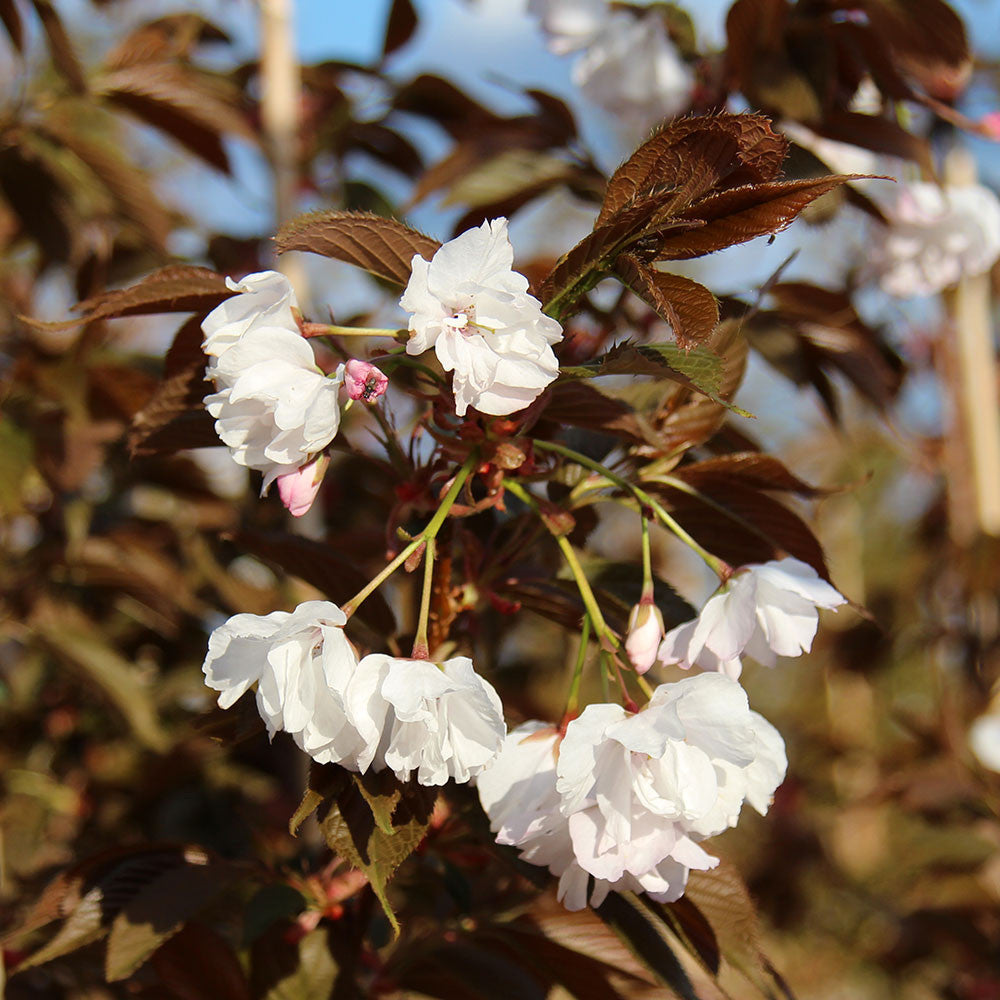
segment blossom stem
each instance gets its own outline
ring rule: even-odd
[[[307,323],[303,334],[308,338],[320,336],[359,337],[371,337],[378,336],[396,338],[405,331],[399,329],[358,327],[348,327],[329,324]]]
[[[589,614],[583,618],[580,642],[564,715],[565,719],[576,718],[579,702],[579,691],[590,635],[591,623]]]
[[[428,524],[374,579],[342,606],[342,610],[348,619],[366,598],[372,593],[415,552],[424,544],[431,544],[442,526],[468,476],[478,461],[478,451],[473,451],[469,455],[461,468],[460,468],[434,516]]]
[[[732,569],[723,561],[706,550],[651,496],[639,487],[618,475],[606,467],[584,455],[557,443],[535,439],[534,445],[537,449],[557,453],[570,460],[601,475],[611,483],[632,494],[640,504],[649,507],[661,522],[680,540],[694,551],[723,579],[731,575]],[[662,481],[674,486],[674,480],[669,477],[659,478],[655,481]]]
[[[643,567],[643,586],[641,600],[645,602],[652,602],[654,594],[654,589],[651,562],[651,548],[649,522],[644,512],[640,510],[642,559]]]
[[[607,625],[600,610],[598,603],[574,550],[566,537],[556,532],[543,520],[559,547],[574,579],[599,641],[606,640],[613,649],[618,647],[619,641]],[[521,484],[511,480],[505,480],[505,488],[532,508],[536,513],[540,513],[536,500]]]
[[[411,655],[412,659],[428,659],[430,653],[427,632],[432,590],[436,542],[434,536],[427,539],[424,557],[424,569],[422,595],[417,628]]]

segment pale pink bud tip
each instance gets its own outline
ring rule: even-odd
[[[1000,141],[1000,111],[996,111],[987,114],[979,120],[979,126],[988,137]]]
[[[293,516],[301,517],[310,509],[317,495],[330,460],[327,455],[320,455],[309,463],[292,472],[277,476],[278,491],[282,502]]]
[[[648,671],[656,660],[658,648],[665,631],[661,611],[653,603],[640,603],[633,607],[629,620],[625,646],[626,653],[637,673],[641,675]]]
[[[353,400],[362,400],[366,402],[372,402],[385,393],[388,383],[388,377],[375,366],[359,359],[351,359],[345,366],[345,384],[349,397]]]

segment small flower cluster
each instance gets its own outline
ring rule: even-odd
[[[765,814],[787,767],[783,741],[772,725],[750,709],[740,684],[718,674],[702,674],[656,688],[646,708],[632,715],[617,704],[591,704],[567,726],[563,737],[551,726],[532,720],[507,735],[497,761],[476,779],[481,801],[499,843],[517,847],[525,861],[543,866],[559,877],[558,898],[571,910],[587,906],[589,878],[594,880],[588,903],[598,906],[610,891],[643,891],[662,903],[682,896],[690,870],[709,870],[718,862],[697,843],[736,824],[744,802]]]
[[[614,7],[606,0],[530,0],[529,11],[539,18],[552,50],[558,54],[580,53],[572,69],[572,79],[588,99],[612,114],[638,134],[689,107],[694,79],[691,69],[680,57],[668,34],[662,13],[658,10],[642,12]]]
[[[227,286],[237,294],[222,303],[203,320],[203,351],[210,357],[206,375],[218,390],[204,399],[218,434],[237,463],[264,472],[262,495],[277,480],[281,500],[294,516],[305,514],[316,497],[328,464],[324,451],[338,432],[341,418],[340,389],[351,399],[371,403],[386,392],[389,378],[371,363],[353,358],[326,376],[318,366],[310,342],[301,335],[295,293],[284,275],[269,271],[249,275],[237,283],[227,277]],[[411,313],[406,353],[417,356],[432,348],[445,371],[452,372],[456,414],[463,417],[471,406],[488,415],[507,415],[526,408],[559,374],[553,346],[563,338],[560,323],[542,313],[540,302],[528,293],[528,279],[513,270],[513,249],[508,237],[506,219],[500,218],[468,231],[440,247],[429,261],[415,254],[410,279],[399,304]]]
[[[206,374],[218,390],[205,398],[205,406],[216,421],[216,431],[237,463],[263,472],[262,495],[277,480],[282,501],[295,517],[306,513],[315,498],[329,461],[322,453],[338,432],[341,416],[338,394],[344,385],[353,399],[355,384],[372,376],[357,369],[361,361],[339,366],[329,378],[317,365],[311,345],[301,334],[296,318],[297,304],[293,289],[284,275],[269,271],[249,275],[238,284],[227,278],[228,287],[239,294],[225,300],[203,320],[203,351],[210,357]]]
[[[392,770],[401,781],[413,774],[421,785],[440,785],[451,779],[466,783],[496,757],[506,732],[500,700],[493,687],[475,672],[470,658],[455,657],[440,664],[373,653],[360,659],[343,631],[347,616],[336,604],[313,600],[298,606],[293,613],[277,611],[265,616],[238,614],[212,632],[203,669],[208,687],[219,692],[219,707],[229,708],[256,683],[256,704],[271,737],[278,731],[288,732],[299,747],[319,763],[335,763],[356,772]]]

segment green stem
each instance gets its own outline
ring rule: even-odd
[[[478,461],[478,452],[472,451],[456,475],[438,509],[429,523],[374,579],[342,606],[343,613],[349,618],[366,598],[372,593],[423,544],[430,544],[437,535],[466,480]]]
[[[589,615],[585,615],[583,619],[581,637],[572,679],[568,695],[564,716],[567,718],[576,717],[579,703],[579,690],[589,641],[591,624]]]
[[[642,535],[641,541],[643,570],[643,586],[641,600],[645,602],[652,602],[654,594],[654,590],[651,563],[651,549],[649,523],[644,513],[640,511]]]
[[[549,529],[560,549],[574,579],[585,607],[599,640],[607,639],[609,644],[615,649],[619,644],[618,639],[606,624],[597,601],[575,552],[567,538],[554,532]],[[511,480],[505,480],[504,488],[520,499],[539,514],[539,508],[536,500],[521,484]]]
[[[381,336],[395,338],[401,333],[407,332],[399,329],[359,327],[348,327],[324,324],[323,335],[346,337],[364,337]]]
[[[433,586],[433,575],[436,543],[434,538],[430,536],[427,540],[424,558],[424,570],[422,594],[417,628],[411,655],[412,659],[428,659],[430,653],[427,634],[431,597]]]
[[[731,568],[723,561],[706,550],[652,497],[639,487],[623,478],[601,464],[565,446],[556,443],[536,439],[533,444],[537,449],[557,453],[570,460],[601,475],[612,484],[631,493],[642,504],[653,510],[659,519],[672,533],[700,556],[721,578],[725,578],[731,574]],[[659,478],[655,481],[667,481],[667,477]],[[673,479],[668,484],[673,485]]]

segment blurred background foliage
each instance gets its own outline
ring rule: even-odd
[[[786,738],[791,768],[768,818],[749,816],[716,843],[733,883],[724,894],[693,879],[691,896],[712,927],[679,904],[645,923],[631,911],[567,914],[556,904],[546,876],[497,853],[467,789],[438,802],[427,838],[389,887],[404,933],[396,942],[363,880],[327,851],[313,820],[294,839],[287,830],[308,776],[302,755],[281,735],[269,746],[252,709],[233,718],[214,711],[200,672],[207,631],[227,616],[349,594],[360,566],[378,566],[393,517],[418,515],[426,482],[399,483],[356,412],[345,427],[362,454],[336,454],[317,515],[295,536],[276,498],[261,502],[215,440],[209,420],[166,420],[202,394],[198,323],[139,318],[40,325],[25,318],[63,320],[72,305],[169,263],[202,264],[231,275],[269,267],[275,222],[267,207],[223,227],[211,202],[222,178],[248,202],[267,187],[275,152],[262,129],[250,3],[149,5],[139,0],[0,0],[4,89],[0,106],[0,533],[0,926],[8,997],[427,997],[655,997],[691,989],[701,998],[789,994],[801,998],[1000,999],[1000,780],[971,757],[966,735],[1000,675],[1000,550],[969,521],[967,467],[949,457],[962,430],[947,414],[948,309],[893,307],[866,289],[842,234],[880,224],[866,187],[831,193],[773,247],[729,252],[699,271],[753,351],[740,402],[760,419],[725,418],[703,457],[768,445],[803,479],[838,491],[798,502],[826,548],[834,582],[862,609],[828,617],[810,658],[772,671],[748,666],[744,686]],[[385,44],[372,61],[304,64],[294,196],[299,208],[338,207],[412,216],[441,237],[506,213],[525,273],[540,275],[597,209],[609,167],[628,150],[609,122],[578,125],[580,106],[542,88],[504,81],[495,108],[460,74],[398,71],[429,7],[380,4]],[[996,95],[994,54],[976,48],[943,2],[739,0],[721,50],[698,46],[684,11],[662,4],[697,80],[692,109],[707,112],[734,101],[929,172]],[[456,629],[479,643],[513,717],[557,718],[576,648],[542,616],[508,614],[526,594],[496,591],[491,612],[459,614]],[[314,316],[393,315],[378,284],[324,260],[303,268]],[[602,302],[599,288],[575,323],[582,354],[623,326],[642,338],[661,321],[636,299]],[[638,539],[605,510],[587,526],[593,559],[637,563]],[[412,628],[409,578],[389,589],[392,606],[372,600],[359,626],[376,638]],[[697,606],[707,588],[686,554],[657,538],[657,572]],[[862,129],[848,104],[864,77],[874,78],[887,110]],[[804,147],[789,163],[790,176],[813,176],[830,165]],[[974,23],[997,25],[1000,4],[982,0]],[[759,289],[795,248],[803,251],[761,298]],[[594,431],[579,419],[579,444],[593,446]],[[865,25],[840,14],[864,7]]]

